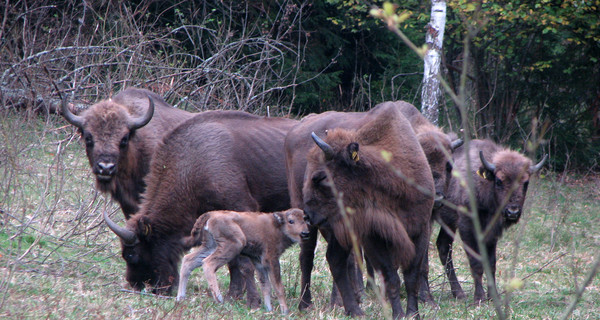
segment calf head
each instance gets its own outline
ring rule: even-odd
[[[154,110],[154,101],[149,97],[149,107],[143,116],[136,118],[131,117],[126,107],[109,100],[105,100],[93,105],[79,116],[72,113],[69,109],[65,99],[62,104],[62,116],[70,123],[79,128],[80,133],[84,140],[88,159],[93,172],[96,176],[98,188],[104,192],[109,190],[112,182],[120,167],[127,161],[135,162],[137,159],[127,159],[129,142],[133,138],[136,129],[143,127],[151,120]]]
[[[489,183],[493,183],[493,199],[495,203],[501,206],[500,211],[505,222],[509,225],[518,222],[521,215],[530,177],[541,168],[547,159],[547,155],[537,164],[533,166],[530,159],[517,152],[508,150],[504,150],[494,153],[490,162],[485,158],[482,151],[478,151],[481,162],[481,166],[477,172],[480,177]]]
[[[463,139],[458,139],[451,141],[447,135],[442,132],[436,131],[428,131],[417,135],[418,140],[427,158],[434,181],[436,196],[435,195],[434,209],[442,206],[442,201],[447,193],[453,162],[451,157],[454,150],[463,144]]]
[[[284,212],[278,212],[274,213],[275,220],[278,227],[280,227],[285,235],[294,242],[300,242],[301,239],[307,239],[309,236],[309,232],[308,228],[307,219],[304,213],[301,209],[297,209],[293,208]]]
[[[136,290],[141,290],[147,287],[151,287],[154,294],[169,294],[178,281],[179,275],[177,266],[184,249],[180,236],[162,236],[153,230],[152,223],[147,217],[138,214],[129,219],[125,228],[119,226],[109,218],[105,211],[104,219],[110,229],[119,236],[122,248],[122,256],[126,263],[126,281]]]

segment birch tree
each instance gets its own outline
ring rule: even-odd
[[[431,15],[431,20],[427,27],[426,39],[427,49],[424,59],[424,73],[422,90],[421,95],[422,106],[421,110],[424,116],[434,124],[438,126],[439,110],[439,101],[442,96],[442,92],[439,79],[443,40],[446,20],[446,0],[431,0],[432,4]]]

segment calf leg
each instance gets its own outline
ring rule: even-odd
[[[198,267],[202,266],[204,259],[214,252],[216,246],[213,240],[212,244],[207,242],[201,246],[190,253],[184,256],[181,267],[179,285],[177,297],[177,301],[185,300],[186,293],[186,289],[187,283],[192,271]]]
[[[437,238],[436,243],[439,256],[441,262],[444,267],[447,277],[451,287],[451,291],[453,295],[456,299],[465,299],[466,296],[457,278],[453,264],[452,255],[452,246],[454,239],[450,234],[445,231],[443,227],[442,227]],[[454,233],[457,229],[449,226]]]
[[[285,290],[281,280],[280,267],[279,262],[277,258],[270,262],[269,274],[271,281],[274,285],[280,306],[282,314],[288,314],[288,309],[285,294]]]
[[[271,291],[268,273],[268,267],[262,264],[261,262],[256,261],[254,262],[256,269],[258,272],[261,289],[266,310],[270,312],[272,311],[272,308],[270,296],[270,291]]]

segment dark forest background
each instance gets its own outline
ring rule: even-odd
[[[363,111],[382,101],[405,100],[419,107],[423,62],[379,21],[368,14],[371,5],[381,5],[380,1],[331,0],[325,1],[161,1],[150,0],[132,1],[7,1],[0,2],[0,10],[3,14],[0,29],[0,99],[3,109],[21,109],[35,117],[54,111],[63,93],[73,102],[85,106],[130,86],[144,87],[163,95],[172,105],[189,110],[236,109],[263,114],[297,117],[328,110]],[[477,11],[473,2],[449,0],[444,46],[444,77],[457,90],[460,71],[468,67],[467,89],[469,124],[477,138],[487,137],[523,152],[533,135],[544,135],[539,153],[550,153],[550,168],[554,170],[599,171],[600,156],[600,1],[485,1]],[[424,43],[430,8],[429,1],[397,1],[398,10],[410,13],[410,17],[402,26],[402,30],[418,46]],[[441,123],[449,130],[460,132],[459,115],[452,101],[447,98],[440,107]],[[471,56],[464,56],[464,32],[469,27],[479,30],[470,43]]]

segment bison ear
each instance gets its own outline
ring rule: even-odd
[[[277,225],[279,226],[283,225],[285,221],[285,217],[283,212],[275,212],[273,215],[275,219]]]
[[[482,166],[476,171],[477,175],[483,179],[491,181],[494,181],[495,179],[494,172],[489,170]]]
[[[350,159],[348,162],[350,164],[358,162],[360,159],[358,152],[359,150],[359,144],[355,142],[351,142],[346,148],[347,154],[347,158]]]
[[[138,220],[138,228],[137,232],[139,237],[142,238],[148,238],[151,236],[152,232],[152,227],[150,221],[147,217],[142,217],[142,218]]]

